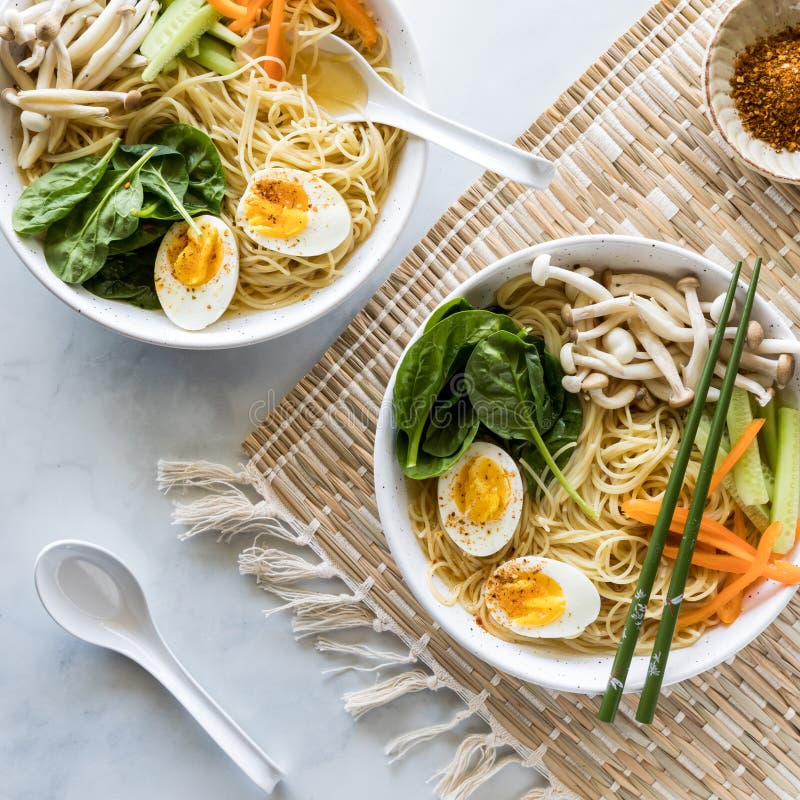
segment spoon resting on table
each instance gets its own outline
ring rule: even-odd
[[[433,142],[516,182],[538,189],[546,188],[554,174],[554,165],[545,159],[466,127],[436,114],[417,104],[387,84],[357,50],[338,37],[329,35],[316,42],[321,55],[319,64],[303,63],[301,50],[292,71],[293,75],[309,74],[309,92],[332,117],[342,122],[366,121],[387,124]]]
[[[262,789],[269,795],[282,775],[278,767],[210,697],[183,667],[165,643],[152,620],[142,588],[128,567],[110,552],[94,544],[74,540],[55,541],[42,550],[35,562],[34,576],[37,593],[48,613],[60,626],[76,637],[127,656],[153,675],[187,710],[237,765]]]

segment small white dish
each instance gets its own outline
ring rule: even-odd
[[[52,273],[45,261],[42,244],[38,239],[18,236],[12,228],[11,213],[23,187],[16,165],[16,138],[19,134],[15,110],[0,102],[0,228],[26,267],[46,288],[77,312],[118,333],[157,345],[189,349],[223,349],[248,345],[278,337],[306,326],[343,303],[381,263],[402,232],[421,188],[426,163],[427,145],[423,140],[411,137],[406,142],[397,164],[390,188],[379,217],[369,237],[358,246],[343,266],[343,274],[330,285],[312,293],[308,299],[277,310],[229,313],[203,331],[183,331],[169,321],[162,311],[144,310],[125,303],[97,297],[81,287],[64,283]],[[405,94],[417,103],[426,104],[420,54],[399,0],[371,0],[369,6],[390,40],[392,66],[402,77]],[[9,79],[0,67],[0,87],[8,85]]]
[[[600,693],[605,689],[614,655],[583,655],[536,644],[521,644],[498,639],[479,626],[471,615],[459,605],[449,607],[439,603],[429,589],[427,574],[429,563],[413,532],[408,515],[408,488],[395,454],[395,432],[391,408],[394,374],[387,387],[379,414],[374,453],[374,473],[376,497],[382,526],[392,553],[411,591],[433,620],[467,650],[498,669],[522,679],[553,690],[589,694]],[[479,272],[444,299],[463,296],[478,308],[493,304],[496,291],[510,279],[530,272],[532,258],[541,253],[550,253],[553,265],[569,268],[578,263],[600,272],[608,267],[619,272],[642,272],[677,279],[691,274],[701,278],[703,299],[713,298],[726,290],[731,273],[702,256],[675,246],[642,238],[594,235],[565,238],[540,244],[512,254]],[[774,620],[791,599],[796,589],[767,581],[746,597],[742,616],[730,626],[716,626],[689,647],[674,650],[670,655],[664,683],[669,684],[688,679],[730,658],[747,645]],[[763,297],[756,297],[752,317],[760,322],[771,337],[794,338],[794,334],[777,317]],[[634,657],[626,686],[628,691],[639,691],[644,683],[649,656]],[[783,391],[786,398],[800,405],[800,377],[796,376]],[[785,559],[800,565],[800,543]],[[736,297],[741,307],[745,295],[741,287]]]
[[[779,151],[745,130],[731,95],[731,85],[736,57],[745,49],[759,40],[791,27],[800,25],[800,4],[795,0],[740,0],[719,23],[707,49],[702,73],[706,103],[713,124],[724,140],[739,158],[752,169],[772,179],[783,182],[800,182],[800,152]]]

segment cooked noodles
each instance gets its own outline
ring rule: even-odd
[[[404,137],[397,129],[366,123],[337,123],[327,116],[303,86],[286,81],[273,85],[251,61],[232,76],[220,77],[206,72],[194,62],[179,58],[177,68],[143,87],[137,70],[105,83],[103,88],[122,92],[141,87],[144,95],[144,106],[133,112],[114,111],[101,121],[74,120],[69,123],[65,137],[56,154],[45,154],[27,175],[30,180],[48,169],[51,163],[104,152],[120,134],[127,142],[142,141],[158,129],[173,122],[189,123],[208,132],[220,153],[228,183],[222,214],[236,234],[240,257],[239,282],[232,307],[240,310],[276,308],[306,299],[313,291],[328,285],[340,275],[346,258],[371,232],[389,188],[392,169]],[[252,173],[266,166],[284,166],[309,171],[323,178],[342,194],[352,215],[351,234],[335,249],[320,256],[304,257],[283,255],[260,247],[233,223],[236,206]],[[315,60],[318,38],[334,32],[355,46],[387,81],[400,88],[399,78],[388,66],[388,41],[380,29],[378,43],[367,52],[356,35],[341,20],[331,0],[288,0],[285,32],[291,43],[287,75],[291,76],[296,54],[304,49],[304,60]]]
[[[619,640],[648,543],[647,528],[627,518],[621,511],[622,503],[633,498],[655,499],[664,492],[683,429],[680,414],[663,404],[650,411],[607,410],[589,402],[585,404],[582,432],[565,471],[566,479],[601,517],[592,521],[571,501],[557,481],[539,480],[539,492],[532,499],[527,492],[520,526],[508,545],[490,557],[476,558],[462,551],[441,528],[437,499],[437,479],[409,481],[411,522],[429,559],[432,592],[447,605],[459,603],[497,637],[530,643],[532,639],[519,637],[492,621],[483,599],[484,583],[499,564],[521,555],[541,555],[572,565],[592,580],[602,598],[600,616],[576,638],[562,640],[563,646],[585,653],[613,652]],[[544,338],[548,351],[557,353],[565,340],[558,312],[567,299],[559,290],[534,286],[527,275],[508,282],[497,294],[497,301],[516,321]],[[650,652],[671,574],[670,564],[661,564],[636,652]],[[715,596],[725,578],[719,572],[692,566],[684,595],[684,608]],[[733,513],[734,503],[724,489],[710,496],[706,513],[724,524]],[[680,504],[688,505],[698,474],[700,455],[695,451],[687,470]],[[678,630],[673,647],[688,646],[704,631],[703,624]]]

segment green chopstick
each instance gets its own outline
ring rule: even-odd
[[[606,689],[598,713],[598,718],[602,721],[610,722],[614,719],[622,694],[658,569],[675,507],[679,496],[718,357],[734,298],[742,263],[738,262],[734,269],[714,336],[710,344],[707,359],[697,386],[695,396],[685,423],[683,434],[641,569]]]
[[[637,721],[647,723],[652,722],[660,693],[698,533],[720,444],[726,423],[726,418],[743,349],[760,271],[761,257],[756,260],[739,323],[712,420],[707,443],[701,464],[674,566],[646,677],[636,714]]]

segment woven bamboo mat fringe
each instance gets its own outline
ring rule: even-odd
[[[759,287],[787,323],[800,325],[800,235],[793,216],[800,203],[798,187],[771,183],[733,160],[707,122],[700,85],[700,65],[709,35],[733,0],[669,0],[656,5],[538,119],[518,142],[556,162],[558,173],[549,190],[535,194],[487,173],[453,204],[310,373],[243,444],[251,461],[239,472],[210,465],[162,465],[163,486],[194,486],[209,494],[177,509],[176,521],[189,526],[187,535],[209,531],[258,537],[242,554],[239,567],[283,601],[299,637],[316,635],[319,650],[345,649],[365,670],[391,669],[393,674],[345,699],[354,716],[413,691],[451,689],[464,699],[465,709],[454,720],[400,737],[388,747],[390,757],[401,756],[474,713],[488,722],[490,732],[466,737],[436,785],[440,798],[463,800],[509,761],[531,765],[552,779],[549,797],[580,797],[589,800],[718,800],[798,800],[800,791],[800,631],[798,598],[765,633],[729,663],[665,691],[653,726],[637,726],[628,696],[613,727],[596,722],[597,698],[551,693],[498,673],[463,650],[429,619],[407,590],[387,548],[376,512],[371,466],[377,411],[398,355],[430,309],[471,274],[510,252],[540,241],[581,233],[624,233],[670,241],[702,253],[722,265],[759,253],[766,259]],[[397,652],[335,642],[330,631],[354,627],[395,633],[406,649]],[[302,589],[302,580],[335,575],[347,586],[347,592],[323,594]],[[306,546],[317,558],[311,562],[293,551]]]

